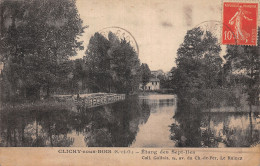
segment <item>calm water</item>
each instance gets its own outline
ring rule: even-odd
[[[199,113],[177,106],[176,98],[172,95],[151,95],[147,96],[143,96],[127,98],[126,100],[107,105],[79,111],[63,110],[29,111],[23,110],[5,113],[0,113],[0,130],[1,134],[0,141],[0,146],[45,146],[104,147],[200,147],[245,147],[254,146],[259,143],[260,131],[258,114],[254,113]]]

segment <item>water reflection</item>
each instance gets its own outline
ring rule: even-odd
[[[150,95],[146,96],[133,96],[126,98],[126,100],[85,110],[80,108],[76,111],[58,107],[59,108],[43,109],[44,110],[32,109],[28,110],[24,109],[13,111],[8,111],[2,110],[0,116],[0,146],[20,146],[25,147],[42,146],[67,147],[71,146],[80,147],[172,147],[246,147],[253,146],[259,143],[260,134],[259,113],[202,113],[198,106],[189,105],[179,101],[176,107],[176,98],[172,95]]]
[[[1,114],[1,125],[0,129],[1,131],[1,141],[0,145],[3,146],[25,146],[23,147],[30,146],[28,147],[35,146],[70,146],[73,142],[73,138],[67,137],[67,133],[71,131],[72,129],[70,125],[70,121],[72,117],[70,111],[62,110],[58,111],[52,110],[46,112],[32,111],[20,110],[22,111],[10,112]]]
[[[151,113],[149,118],[147,122],[139,126],[139,131],[136,136],[136,138],[131,146],[132,147],[174,147],[174,142],[170,140],[170,135],[169,126],[172,122],[173,120],[172,118],[174,114],[176,108],[175,103],[176,100],[174,95],[150,95],[148,96],[143,96],[139,97],[141,98],[151,106]]]
[[[149,117],[150,113],[150,108],[148,104],[144,100],[140,100],[136,97],[130,97],[126,101],[122,101],[103,107],[99,107],[100,111],[95,109],[91,111],[95,114],[93,114],[91,121],[86,128],[85,135],[85,141],[87,146],[99,146],[112,147],[110,146],[119,147],[126,147],[130,145],[133,141],[138,131],[139,124],[145,123]]]
[[[171,139],[175,142],[177,147],[248,147],[253,146],[259,143],[260,134],[259,129],[259,125],[257,122],[258,113],[201,113],[200,111],[196,112],[194,110],[190,111],[185,110],[187,111],[179,112],[174,116],[175,122],[170,126],[171,134]]]
[[[78,110],[77,112],[65,109],[63,110],[30,111],[22,110],[1,112],[0,130],[1,134],[0,146],[64,146],[62,147],[71,146],[90,146],[108,147],[112,146],[121,147],[128,147],[133,141],[138,131],[138,125],[146,122],[150,114],[150,107],[145,100],[141,100],[136,96],[134,97],[130,97],[124,101],[117,102],[109,105],[92,108],[85,110]]]

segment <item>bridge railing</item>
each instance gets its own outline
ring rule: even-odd
[[[57,99],[58,97],[58,101],[62,101],[71,100],[76,104],[76,106],[80,107],[84,107],[88,108],[93,107],[104,105],[116,102],[121,100],[125,100],[125,94],[110,94],[102,93],[104,94],[92,95],[79,95],[78,97],[76,96],[62,95],[64,96],[56,96]]]

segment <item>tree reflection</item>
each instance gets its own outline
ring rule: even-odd
[[[253,146],[258,143],[260,134],[257,125],[256,118],[258,115],[258,113],[250,114],[252,113],[218,113],[214,112],[206,113],[196,109],[189,105],[182,103],[178,103],[178,109],[176,114],[173,118],[176,120],[170,127],[171,135],[171,139],[176,142],[176,147],[246,147]]]
[[[200,147],[201,144],[200,143],[201,138],[200,133],[200,117],[198,114],[194,113],[178,113],[174,116],[175,122],[170,127],[171,135],[171,139],[175,141],[176,142],[175,146],[178,147]]]
[[[127,100],[116,103],[102,107],[97,107],[92,110],[93,114],[91,122],[87,127],[86,132],[85,139],[87,146],[102,147],[100,146],[107,147],[126,147],[130,145],[135,138],[138,131],[138,127],[140,123],[145,123],[149,117],[150,113],[150,108],[148,104],[143,100],[140,101],[137,96],[130,96]]]
[[[146,101],[140,99],[136,96],[132,96],[123,101],[99,107],[91,108],[85,110],[81,109],[74,111],[70,109],[55,107],[55,109],[46,107],[41,110],[35,109],[25,110],[27,109],[5,110],[1,111],[0,128],[1,135],[0,140],[0,146],[19,146],[26,147],[24,146],[32,147],[37,146],[41,147],[45,146],[64,147],[72,146],[74,143],[74,135],[70,133],[84,134],[86,146],[101,147],[126,147],[130,145],[135,138],[138,131],[139,125],[146,122],[150,115],[150,108]]]
[[[31,147],[36,146],[69,146],[73,143],[72,139],[66,136],[69,131],[71,131],[70,122],[71,113],[67,110],[46,110],[42,112],[34,110],[35,111],[18,110],[8,112],[2,112],[1,115],[1,146],[23,146],[23,147],[27,146]]]
[[[72,129],[71,124],[73,115],[74,113],[69,110],[58,110],[58,111],[38,112],[37,112],[35,116],[39,121],[39,125],[43,128],[41,129],[42,135],[45,139],[46,146],[56,146],[54,147],[61,146],[65,146],[63,147],[69,146],[73,143],[72,139],[66,136]]]

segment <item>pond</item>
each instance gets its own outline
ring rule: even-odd
[[[155,95],[135,96],[127,97],[125,100],[102,106],[75,111],[67,109],[47,110],[31,110],[1,111],[0,118],[0,130],[1,134],[0,141],[0,146],[14,146],[31,147],[38,146],[42,147],[46,146],[63,147],[246,147],[255,146],[259,141],[260,134],[258,113],[203,113],[186,110],[181,110],[187,108],[177,108],[177,97],[173,95],[165,95],[153,94]]]

